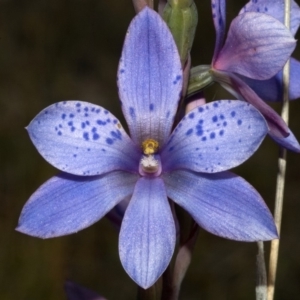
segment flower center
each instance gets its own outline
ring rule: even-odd
[[[140,162],[140,168],[139,168],[141,176],[148,176],[146,175],[155,176],[159,176],[161,172],[161,164],[160,160],[159,155],[154,155],[158,152],[159,144],[156,140],[152,139],[146,139],[142,144],[142,149],[144,154],[141,159]]]
[[[152,139],[146,139],[142,144],[143,153],[146,155],[152,155],[156,153],[159,147],[159,143],[156,140]]]
[[[157,171],[159,167],[159,161],[152,155],[148,155],[150,156],[143,156],[140,162],[142,169],[145,173],[153,173],[157,172]]]

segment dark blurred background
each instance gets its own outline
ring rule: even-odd
[[[134,14],[130,0],[115,1],[87,0],[0,0],[0,193],[0,300],[28,299],[35,300],[66,299],[63,290],[63,283],[67,278],[98,292],[111,300],[135,299],[136,286],[122,269],[118,255],[118,234],[108,220],[104,219],[87,229],[73,235],[47,240],[41,240],[20,234],[15,230],[22,207],[32,193],[46,180],[57,173],[35,150],[24,128],[37,113],[48,105],[59,101],[80,99],[106,107],[122,120],[116,86],[116,71],[127,27]],[[219,300],[254,299],[256,243],[239,243],[219,238],[201,230],[196,246],[192,263],[182,287],[181,299],[215,299]],[[289,151],[280,255],[275,299],[289,300],[300,299],[300,156]],[[234,171],[246,179],[260,192],[272,211],[275,191],[278,147],[268,137],[257,153],[248,161]],[[196,1],[199,13],[199,23],[192,53],[193,65],[210,63],[214,45],[214,35],[209,0]],[[300,140],[300,102],[295,101],[291,103],[290,126]],[[246,2],[241,0],[230,0],[227,6],[227,25]],[[209,100],[227,98],[229,96],[216,84],[207,93]],[[299,46],[294,55],[300,59]],[[270,243],[265,243],[267,257]]]

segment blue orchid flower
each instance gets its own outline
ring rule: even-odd
[[[236,97],[236,98],[246,100],[258,109],[266,119],[269,127],[269,135],[279,144],[284,147],[293,151],[300,152],[300,145],[291,131],[279,115],[258,96],[255,92],[241,77],[256,80],[266,80],[272,78],[281,70],[296,46],[296,42],[292,34],[279,20],[265,13],[249,11],[239,14],[231,23],[225,42],[225,0],[212,0],[212,7],[214,24],[216,31],[216,41],[214,53],[212,61],[211,70],[215,81],[219,83]],[[267,7],[267,2],[265,2],[263,8]]]
[[[122,221],[119,237],[119,253],[122,264],[129,276],[141,287],[147,288],[154,284],[168,266],[175,248],[176,234],[174,218],[168,197],[187,210],[199,225],[208,231],[222,237],[240,241],[270,240],[278,237],[271,213],[258,192],[242,178],[226,171],[244,162],[259,146],[268,131],[265,120],[257,110],[246,102],[225,100],[213,102],[195,109],[182,119],[176,128],[171,132],[182,88],[182,73],[180,59],[171,33],[159,15],[149,8],[144,8],[131,22],[124,45],[118,71],[118,87],[123,110],[130,132],[131,139],[118,121],[110,112],[99,106],[81,101],[70,101],[57,103],[45,109],[35,117],[28,127],[30,137],[40,154],[51,164],[63,172],[43,184],[30,198],[23,208],[17,230],[32,236],[47,238],[71,234],[83,229],[96,222],[123,200],[130,199]]]
[[[257,80],[242,76],[241,77],[257,94],[261,98],[266,101],[282,101],[283,97],[283,73],[282,70],[268,80]],[[284,0],[262,0],[258,1],[251,1],[244,6],[240,12],[240,13],[251,12],[261,12],[269,15],[284,23]],[[289,98],[291,101],[300,97],[300,86],[299,82],[300,74],[300,62],[292,57],[290,60],[290,75],[289,94]],[[293,1],[291,1],[291,9],[290,16],[291,14],[290,30],[294,37],[300,25],[300,7]]]

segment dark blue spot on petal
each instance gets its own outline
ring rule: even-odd
[[[192,127],[191,129],[189,129],[186,133],[187,136],[191,135],[193,131]]]
[[[88,107],[85,107],[84,110],[86,112],[88,112],[89,108],[88,110]]]
[[[71,126],[71,131],[74,132],[76,128],[73,126],[72,128]]]
[[[221,130],[219,133],[220,136],[223,136],[224,132],[224,130]]]
[[[196,132],[197,136],[202,136],[203,135],[203,131],[204,130],[200,129]]]
[[[71,118],[74,118],[74,114],[70,113],[72,114],[69,114],[70,119]]]
[[[61,130],[60,132],[59,130],[57,134],[61,136],[62,134]]]
[[[86,140],[89,140],[89,136],[88,132],[84,132],[83,134],[83,138]]]
[[[97,124],[100,125],[106,125],[106,122],[101,120],[97,120]]]
[[[236,114],[236,112],[234,111],[233,112],[232,110],[231,115],[233,118]]]
[[[154,104],[151,103],[149,106],[150,111],[153,111],[154,109]]]
[[[214,102],[213,105],[214,107],[218,107],[218,103]]]
[[[205,110],[201,107],[199,107],[198,110],[199,112],[203,112]]]
[[[212,119],[213,122],[217,122],[218,121],[218,117],[216,116],[215,115]]]
[[[213,132],[211,133],[210,134],[210,138],[213,139],[215,138],[215,133]]]
[[[242,124],[242,120],[239,119],[237,122],[238,125],[241,125]]]
[[[132,118],[136,118],[135,111],[133,107],[130,107],[129,110],[130,115]]]
[[[76,107],[80,107],[81,105],[81,103],[77,103],[76,106]]]
[[[203,136],[201,140],[203,141],[206,141],[207,138],[204,136],[204,138]]]
[[[71,121],[69,121],[68,124],[69,126],[73,126],[73,122]]]
[[[83,121],[81,124],[81,128],[84,129],[86,125]]]
[[[107,144],[112,145],[113,143],[113,139],[109,138],[107,138],[106,141]]]
[[[121,133],[118,129],[116,132],[112,131],[111,132],[111,136],[117,139],[121,140]]]
[[[94,133],[93,136],[93,140],[98,140],[100,136],[98,135],[100,134]]]
[[[66,114],[62,114],[61,117],[63,119],[67,118],[66,117]]]
[[[187,116],[191,119],[193,119],[195,115],[194,113],[191,113]]]
[[[227,126],[227,122],[225,120],[223,123],[224,128],[225,127]]]

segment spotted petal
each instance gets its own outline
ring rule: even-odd
[[[46,238],[61,236],[77,232],[93,224],[101,218],[119,202],[133,193],[133,189],[138,177],[135,175],[120,171],[116,171],[100,176],[90,176],[88,177],[76,176],[65,173],[53,177],[44,184],[33,194],[25,205],[20,216],[19,223],[17,230],[21,232],[35,237]]]
[[[284,0],[265,0],[253,1],[251,0],[241,9],[240,14],[242,13],[249,12],[259,12],[264,13],[270,15],[278,20],[282,23],[284,24]],[[300,22],[300,9],[298,5],[295,1],[291,0],[291,10],[290,14],[291,16],[290,29],[293,35],[295,35],[298,29]]]
[[[212,0],[211,3],[213,20],[216,33],[216,41],[213,58],[212,62],[214,63],[217,58],[220,51],[223,45],[224,37],[225,37],[226,23],[226,0]]]
[[[255,79],[264,80],[270,78],[282,69],[284,65],[296,46],[296,42],[291,33],[281,22],[266,14],[251,12],[238,15],[232,22],[228,34],[225,44],[213,66],[214,69],[224,71],[233,72]]]
[[[39,152],[47,161],[60,170],[77,175],[96,175],[105,173],[114,170],[120,170],[137,171],[140,154],[137,150],[117,119],[109,112],[101,107],[86,102],[76,101],[67,101],[54,104],[45,109],[35,117],[27,128],[31,139]]]
[[[179,205],[189,212],[189,213],[201,227],[214,234],[222,237],[240,241],[258,241],[271,240],[278,237],[275,225],[271,214],[258,192],[248,183],[244,179],[229,172],[224,172],[216,174],[199,174],[183,170],[178,170],[165,175],[164,173],[163,177],[166,187],[168,196]]]
[[[170,133],[173,122],[173,118],[176,112],[182,88],[182,73],[180,60],[176,45],[170,32],[167,26],[158,14],[149,8],[146,8],[134,18],[129,28],[123,49],[118,72],[118,81],[120,98],[122,102],[122,109],[129,127],[132,139],[139,145],[146,139],[152,138],[156,140],[161,144],[166,140]]]
[[[187,115],[182,120],[175,129],[168,142],[163,149],[161,154],[164,171],[182,168],[202,172],[207,172],[211,173],[223,171],[237,166],[246,160],[254,153],[261,143],[268,131],[266,123],[261,114],[252,106],[245,102],[236,100],[221,100],[207,104],[195,109]]]
[[[161,178],[149,178],[143,177],[138,180],[131,200],[125,214],[122,224],[119,240],[119,246],[120,258],[124,268],[131,278],[140,286],[146,289],[155,283],[167,267],[171,259],[175,245],[176,234],[174,221],[166,193],[164,184]]]

